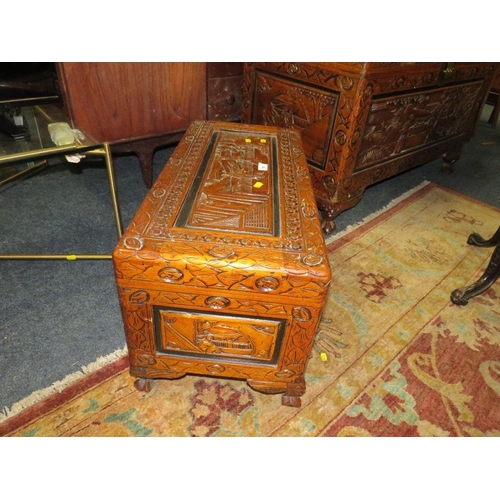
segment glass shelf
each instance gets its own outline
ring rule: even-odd
[[[65,122],[69,123],[69,119],[62,109],[58,106],[54,104],[23,107],[22,112],[27,132],[27,136],[22,139],[15,139],[0,132],[0,165],[9,164],[16,162],[24,162],[36,158],[72,153],[83,152],[94,148],[100,145],[97,141],[84,132],[85,139],[79,142],[64,146],[56,146],[52,141],[48,129],[48,124],[59,122]]]

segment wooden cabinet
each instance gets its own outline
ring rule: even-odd
[[[463,143],[470,138],[486,96],[489,85],[498,63],[244,63],[242,114],[243,122],[292,127],[301,131],[317,202],[322,215],[324,232],[329,233],[335,229],[334,217],[358,202],[367,186],[411,168],[441,157],[450,165],[459,158]]]
[[[231,121],[240,118],[241,102],[241,84],[243,63],[164,62],[160,63],[98,62],[58,63],[58,71],[66,108],[75,125],[80,127],[99,141],[111,143],[113,153],[136,153],[139,157],[145,184],[150,188],[152,181],[152,157],[155,149],[161,146],[177,143],[191,122],[198,119],[212,118],[215,114],[218,119]]]
[[[241,117],[242,85],[243,67],[243,63],[207,63],[207,114],[206,118],[210,120],[233,121],[240,121]]]

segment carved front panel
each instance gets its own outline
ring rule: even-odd
[[[319,302],[304,305],[300,302],[286,304],[265,300],[252,299],[245,294],[221,296],[194,294],[187,291],[181,292],[145,290],[119,286],[118,290],[122,309],[131,369],[136,376],[176,378],[186,373],[215,374],[238,378],[247,378],[264,380],[278,384],[296,379],[303,373],[312,347],[323,304]]]
[[[481,89],[482,81],[469,84],[429,91],[382,98],[374,98],[365,128],[355,170],[359,171],[381,161],[385,161],[433,144],[467,132],[470,119],[470,115],[474,108],[474,104]]]
[[[157,352],[179,356],[195,356],[201,359],[224,360],[251,360],[258,363],[276,364],[286,322],[282,320],[227,315],[158,307],[154,307],[154,316],[156,343]]]
[[[289,79],[272,76],[264,72],[257,71],[255,78],[255,91],[252,112],[252,122],[293,128],[301,132],[305,153],[309,163],[319,169],[325,170],[326,157],[331,139],[334,119],[339,98],[339,94],[328,90],[319,88]]]

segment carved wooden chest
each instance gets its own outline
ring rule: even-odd
[[[358,202],[367,186],[406,170],[443,156],[450,166],[459,158],[463,143],[469,139],[486,96],[490,81],[498,63],[245,63],[244,72],[242,122],[292,127],[301,131],[317,201],[323,217],[323,229],[328,233],[335,229],[334,218],[342,211],[351,207]]]
[[[137,377],[136,387],[147,390],[150,378],[178,378],[188,373],[245,379],[252,388],[267,393],[284,393],[282,403],[297,407],[305,390],[304,373],[330,282],[330,268],[306,160],[299,133],[289,129],[197,120],[190,126],[114,251],[113,259],[129,354],[131,374]]]

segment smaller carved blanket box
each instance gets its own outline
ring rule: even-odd
[[[300,407],[300,398],[305,392],[304,374],[330,283],[330,270],[323,234],[300,136],[297,131],[276,127],[195,120],[188,129],[112,254],[130,361],[130,373],[137,378],[135,384],[138,389],[148,390],[149,380],[157,378],[175,379],[190,374],[244,379],[253,389],[266,393],[283,393],[282,404]]]

